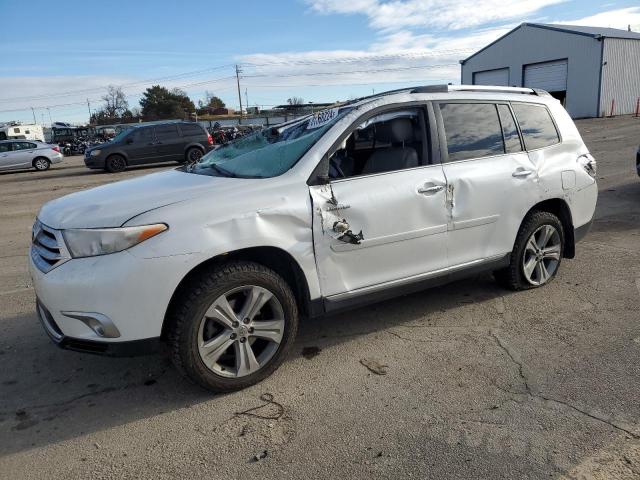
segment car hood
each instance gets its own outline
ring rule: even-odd
[[[233,188],[234,179],[193,174],[175,170],[171,170],[122,181],[74,193],[49,202],[43,206],[38,215],[39,220],[50,227],[57,229],[80,228],[96,228],[119,227],[135,216],[165,206],[191,199],[215,191],[219,193],[221,188]]]

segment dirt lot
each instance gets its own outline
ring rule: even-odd
[[[238,393],[214,397],[180,378],[163,355],[131,359],[112,359],[58,350],[43,332],[34,314],[34,295],[26,269],[31,224],[40,206],[50,199],[86,188],[155,171],[158,167],[111,175],[85,170],[80,158],[73,158],[45,173],[25,172],[0,174],[0,476],[4,478],[240,478],[445,478],[640,478],[640,180],[635,173],[633,160],[640,138],[640,118],[582,120],[578,125],[599,164],[600,197],[593,231],[579,247],[576,260],[564,261],[558,279],[546,288],[514,294],[501,289],[486,275],[302,325],[294,354],[273,376],[261,384]],[[360,362],[365,358],[386,366],[386,375],[373,374]]]

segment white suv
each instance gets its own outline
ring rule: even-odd
[[[145,352],[159,343],[168,343],[176,366],[189,377],[210,390],[231,391],[256,383],[275,371],[292,345],[300,317],[312,317],[410,292],[484,270],[493,271],[499,282],[515,290],[544,286],[556,276],[562,258],[574,258],[576,242],[588,232],[596,204],[595,162],[563,106],[545,92],[525,88],[430,86],[389,92],[351,102],[290,123],[261,130],[206,155],[197,164],[78,192],[47,203],[40,211],[33,230],[30,269],[37,296],[37,310],[46,331],[61,347],[89,352],[113,354]]]

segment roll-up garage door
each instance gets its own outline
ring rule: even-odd
[[[526,65],[524,67],[524,87],[544,89],[549,92],[555,92],[566,91],[567,85],[567,59],[562,60]]]
[[[496,69],[484,71],[476,72],[473,73],[473,85],[484,85],[507,86],[509,85],[509,68],[503,68],[501,69]]]

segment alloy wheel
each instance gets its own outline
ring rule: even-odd
[[[195,148],[189,152],[189,162],[192,163],[196,163],[201,159],[203,155],[201,151],[199,149]]]
[[[276,353],[283,338],[285,323],[283,308],[276,296],[267,289],[257,286],[242,286],[231,290],[220,296],[211,304],[201,320],[197,338],[199,355],[205,366],[218,375],[231,378],[243,377],[255,373],[267,364]]]
[[[533,285],[542,285],[548,282],[556,272],[561,259],[561,243],[560,234],[554,226],[546,224],[537,228],[529,238],[524,249],[522,266],[524,275],[527,281]]]
[[[40,158],[35,161],[35,165],[34,165],[36,169],[41,171],[46,170],[47,170],[49,165],[48,164],[47,160],[43,159],[44,158]]]

